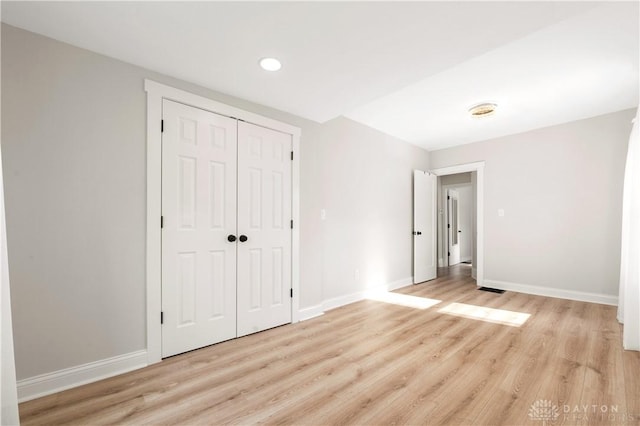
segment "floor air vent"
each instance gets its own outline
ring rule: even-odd
[[[479,290],[496,293],[501,294],[505,292],[505,290],[498,289],[486,287],[481,287],[477,290]]]

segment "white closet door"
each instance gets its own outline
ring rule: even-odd
[[[244,122],[238,122],[238,241],[237,323],[238,337],[291,322],[291,227],[291,135],[286,134]]]
[[[232,119],[192,107],[165,100],[163,104],[162,173],[162,212],[164,224],[162,232],[162,308],[164,320],[162,328],[162,356],[166,357],[236,337],[236,242],[228,242],[228,235],[236,235],[237,121]]]

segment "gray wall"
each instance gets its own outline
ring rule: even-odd
[[[143,349],[145,345],[145,152],[146,100],[142,79],[147,78],[301,127],[301,308],[322,304],[323,299],[354,293],[365,286],[370,275],[386,283],[411,276],[411,181],[413,168],[427,169],[428,152],[343,118],[321,125],[278,111],[240,100],[5,25],[2,29],[2,130],[12,297],[18,379],[25,378]],[[361,268],[361,280],[354,281],[354,268]],[[327,220],[320,221],[321,208],[327,210]]]
[[[399,144],[397,140],[345,118],[338,118],[321,129],[317,155],[327,220],[321,222],[324,250],[322,254],[323,299],[331,299],[377,286],[412,277],[412,175],[410,171],[414,169],[426,170],[428,159],[425,151],[412,145]]]
[[[5,221],[3,181],[0,176],[0,315],[0,328],[1,332],[0,349],[0,424],[6,426],[19,424],[19,418],[17,394],[12,323],[12,312],[10,300],[10,292]],[[0,163],[0,175],[2,175],[2,168]]]
[[[485,161],[484,209],[485,261],[485,279],[616,296],[618,291],[620,252],[622,189],[624,167],[633,109],[620,112],[477,143],[430,152],[431,169],[478,161]],[[498,217],[497,209],[505,209],[505,217]]]
[[[8,265],[4,201],[4,186],[2,176],[2,167],[0,163],[0,424],[6,426],[19,424],[19,418],[17,396],[12,322]]]

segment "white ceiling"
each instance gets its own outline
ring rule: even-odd
[[[178,2],[1,2],[3,22],[225,93],[321,122],[343,115],[423,147],[434,149],[490,138],[638,106],[638,52],[639,46],[638,3],[528,2]],[[491,99],[500,105],[495,117],[472,120],[465,112],[472,104]],[[263,56],[278,56],[284,68],[275,74],[262,71],[256,63]]]

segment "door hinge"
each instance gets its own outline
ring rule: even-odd
[[[292,162],[294,158],[294,153],[295,152],[291,151],[291,158]]]
[[[161,222],[160,220],[161,224],[161,228],[163,228],[164,223],[163,216],[161,216]]]
[[[293,229],[293,220],[291,220],[290,223],[290,228]]]
[[[163,312],[161,310],[160,320],[161,318],[161,323],[162,325],[164,321],[162,320],[164,320],[163,316]]]
[[[290,297],[293,298],[293,290],[291,287],[290,292]]]
[[[447,228],[450,228],[450,224],[447,224]]]
[[[161,134],[164,130],[164,120],[161,120]]]
[[[447,200],[451,199],[450,198],[450,196],[447,196]]]
[[[450,256],[450,252],[448,252],[448,256]]]

